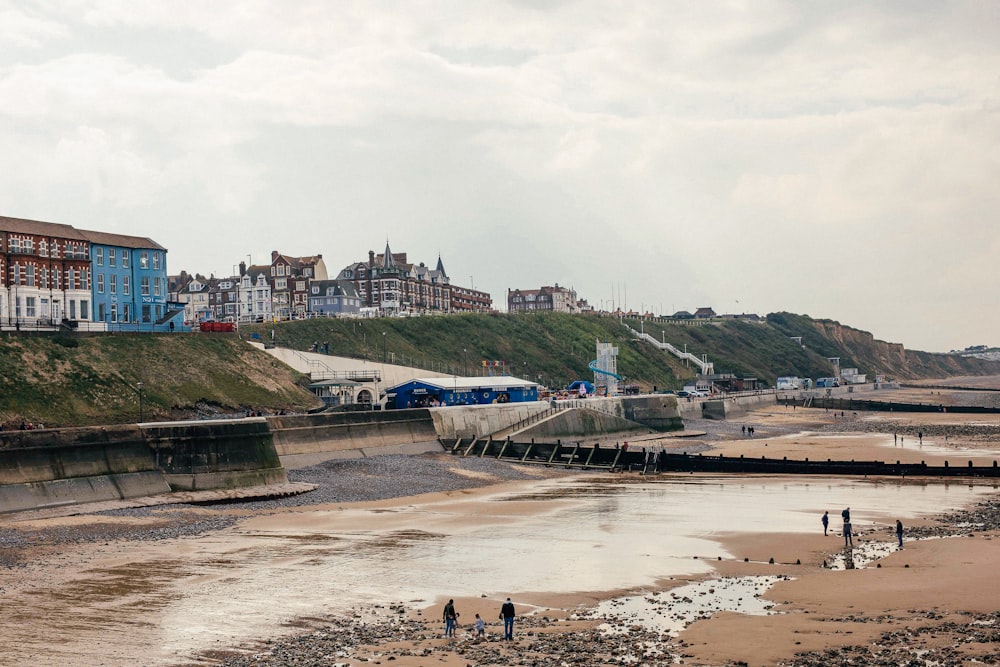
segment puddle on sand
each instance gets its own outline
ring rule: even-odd
[[[686,627],[696,621],[709,618],[716,613],[726,611],[751,615],[771,615],[774,604],[762,597],[774,583],[788,578],[781,576],[727,577],[694,583],[663,591],[641,595],[621,597],[601,602],[587,617],[609,621],[600,628],[608,634],[627,634],[630,626],[639,626],[648,631],[664,633],[675,638]]]

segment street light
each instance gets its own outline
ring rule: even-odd
[[[386,332],[384,331],[382,332],[384,344],[384,348],[383,363],[387,363],[387,345]]]
[[[139,423],[143,423],[143,384],[140,380],[136,385],[138,396]]]
[[[464,374],[467,378],[468,376],[468,363],[467,348],[463,348],[464,356]]]

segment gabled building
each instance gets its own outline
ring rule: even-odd
[[[362,306],[361,299],[353,283],[347,280],[312,280],[309,285],[308,312],[323,316],[350,315],[358,315]]]
[[[189,324],[194,324],[209,320],[215,319],[210,302],[211,286],[210,279],[198,274],[192,276],[183,271],[181,274],[168,278],[170,300],[176,302],[182,308],[184,315],[184,321]]]
[[[423,263],[413,264],[408,262],[406,253],[392,253],[388,243],[384,252],[379,255],[370,250],[368,262],[357,262],[346,267],[338,274],[338,280],[347,280],[353,283],[365,308],[376,308],[383,313],[467,312],[488,311],[493,307],[490,294],[472,289],[453,286],[439,256],[436,268],[432,269]]]
[[[524,290],[518,289],[508,290],[507,305],[509,312],[521,312],[544,311],[572,313],[579,313],[590,309],[586,302],[578,300],[576,292],[571,288],[560,287],[557,282],[554,286],[544,286],[538,289]]]
[[[714,318],[717,316],[714,310],[710,307],[700,307],[695,311],[694,316],[695,319],[709,319]]]
[[[90,320],[92,295],[91,290],[91,263],[89,255],[89,242],[80,231],[68,225],[0,216],[0,326],[18,329],[22,327],[55,326],[66,323],[74,327]]]
[[[309,288],[310,281],[317,280],[323,281],[328,280],[328,274],[322,255],[295,257],[285,255],[272,250],[269,280],[272,292],[274,317],[281,319],[304,316],[309,309],[309,300],[311,292]]]
[[[231,276],[217,279],[210,278],[209,297],[210,307],[215,320],[223,322],[236,322],[238,315],[240,276]]]
[[[272,290],[270,282],[270,265],[262,265],[247,267],[245,263],[240,263],[240,270],[241,275],[238,289],[237,322],[262,322],[274,319],[272,296]]]

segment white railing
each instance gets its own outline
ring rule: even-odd
[[[629,325],[622,323],[635,337],[648,342],[663,350],[670,352],[682,360],[687,360],[693,363],[700,368],[702,375],[709,375],[714,374],[714,363],[699,358],[694,354],[681,350],[670,344],[659,340],[649,334],[632,329]]]

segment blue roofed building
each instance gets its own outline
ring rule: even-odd
[[[533,382],[509,376],[481,377],[446,377],[416,378],[388,388],[386,392],[386,409],[402,409],[420,407],[432,407],[458,405],[482,405],[496,403],[538,401],[538,384]]]

